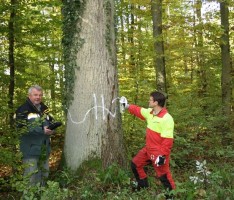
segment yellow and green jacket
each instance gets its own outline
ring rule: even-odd
[[[168,112],[166,108],[164,108],[156,115],[153,114],[153,110],[152,108],[148,108],[148,109],[140,107],[136,105],[130,105],[128,111],[133,115],[147,122],[146,135],[146,146],[147,150],[156,152],[157,155],[169,155],[173,144],[174,121],[172,117]]]

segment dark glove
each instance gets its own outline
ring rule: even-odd
[[[158,166],[164,165],[166,161],[166,157],[161,155],[159,155],[155,161],[155,164]]]
[[[47,128],[51,130],[53,130],[62,125],[62,123],[60,122],[53,122],[55,123],[51,123]]]

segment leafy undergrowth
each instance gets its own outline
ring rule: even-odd
[[[150,185],[148,189],[135,192],[133,189],[135,185],[134,179],[129,167],[124,169],[114,163],[105,170],[102,169],[101,161],[96,159],[83,163],[81,167],[75,172],[73,172],[67,168],[61,169],[60,165],[63,143],[60,138],[56,139],[54,137],[53,150],[50,160],[50,166],[51,172],[46,186],[41,188],[38,184],[34,187],[28,187],[26,182],[22,181],[22,169],[14,170],[8,166],[1,167],[1,172],[0,187],[1,185],[0,199],[9,199],[16,200],[20,199],[41,200],[83,200],[87,199],[92,200],[120,200],[164,200],[166,191],[163,188],[159,180],[154,174],[152,166],[147,166],[146,169]],[[233,184],[234,186],[233,153],[232,146],[228,144],[225,148],[217,145],[206,142],[206,137],[201,140],[196,139],[196,145],[192,145],[194,141],[190,143],[182,137],[177,136],[175,140],[174,152],[172,155],[171,168],[177,188],[173,191],[174,199],[183,200],[230,200],[234,199],[234,193]],[[214,148],[212,152],[212,144]],[[207,154],[203,153],[207,150]]]
[[[21,199],[24,193],[24,199],[39,199],[43,200],[54,199],[63,199],[67,200],[84,199],[94,200],[103,199],[110,200],[114,199],[129,200],[129,199],[138,200],[142,199],[147,200],[161,200],[165,199],[164,195],[167,191],[164,190],[159,180],[154,175],[152,167],[148,166],[146,170],[149,176],[150,187],[147,189],[139,191],[133,191],[134,183],[131,172],[127,169],[122,169],[116,164],[111,165],[105,170],[101,170],[101,163],[98,159],[84,163],[75,173],[68,169],[58,170],[53,169],[50,176],[46,187],[41,187],[38,185],[34,187],[28,188],[25,182],[17,180],[17,177],[11,177],[8,183],[11,184],[11,189],[1,194],[1,199]],[[209,199],[232,200],[234,196],[233,185],[233,167],[228,163],[208,163],[205,161],[195,161],[193,167],[185,166],[182,168],[174,168],[173,171],[174,178],[176,181],[177,188],[174,192],[174,199],[185,200],[196,200]]]

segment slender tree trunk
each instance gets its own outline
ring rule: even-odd
[[[157,90],[164,91],[162,92],[167,92],[166,79],[165,60],[164,49],[164,45],[162,31],[162,0],[152,0],[151,2],[151,6],[153,25],[153,34],[155,42],[154,43],[155,55],[155,59],[156,79],[156,86]]]
[[[195,5],[196,11],[196,17],[198,22],[196,32],[197,44],[196,42],[197,52],[197,62],[199,70],[198,69],[199,79],[199,96],[201,97],[205,97],[207,94],[207,71],[206,67],[204,63],[205,58],[204,57],[203,48],[204,44],[203,39],[203,32],[202,34],[203,29],[202,25],[203,23],[201,13],[202,4],[202,0],[197,0]],[[206,107],[206,105],[204,105],[204,110]]]
[[[134,40],[135,24],[135,18],[133,13],[134,11],[134,5],[132,4],[129,5],[130,10],[129,13],[130,13],[129,20],[130,18],[130,23],[128,28],[129,32],[128,38],[130,45],[131,49],[130,47],[130,57],[129,61],[131,68],[132,72],[136,71],[135,70],[135,55],[134,51],[135,53],[134,45],[135,47]]]
[[[56,95],[55,91],[56,89],[55,84],[56,80],[55,76],[56,77],[54,65],[55,61],[55,59],[53,56],[53,60],[50,64],[49,62],[49,68],[51,69],[50,82],[50,89],[51,103],[51,107],[54,111],[56,107]]]
[[[221,21],[221,25],[223,30],[221,45],[220,44],[221,48],[222,68],[222,73],[221,80],[222,94],[223,110],[223,114],[228,117],[230,117],[231,113],[231,95],[232,91],[231,80],[231,64],[230,51],[229,32],[229,10],[227,1],[221,1],[220,5]]]
[[[104,169],[115,162],[125,166],[126,160],[124,149],[118,99],[118,84],[116,62],[115,35],[114,26],[114,0],[88,0],[85,6],[83,15],[80,17],[81,21],[77,25],[80,30],[79,37],[83,39],[84,43],[78,52],[76,62],[79,68],[75,69],[76,79],[74,85],[74,99],[68,109],[65,143],[65,158],[67,166],[75,170],[86,160],[92,160],[94,157],[101,158]]]
[[[13,102],[14,96],[15,78],[15,69],[14,50],[14,44],[15,40],[14,39],[14,27],[16,12],[16,0],[11,0],[11,9],[9,23],[8,25],[9,29],[8,42],[9,40],[9,49],[8,54],[10,74],[9,92],[8,94],[9,94],[8,106],[10,110],[10,113],[9,120],[11,127],[13,124]]]
[[[124,6],[122,1],[118,4],[121,4],[120,11],[120,16],[119,14],[121,29],[120,28],[121,32],[120,35],[121,40],[122,60],[125,71],[126,73],[126,49],[125,45],[126,39],[125,32],[124,28],[125,30],[124,19],[124,15],[123,10],[124,12]]]

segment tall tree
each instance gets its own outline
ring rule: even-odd
[[[230,117],[231,111],[231,95],[232,91],[231,80],[231,60],[230,51],[229,32],[229,14],[228,1],[221,1],[220,3],[221,23],[221,24],[223,31],[221,38],[221,48],[222,68],[221,83],[222,91],[223,112],[225,116]]]
[[[8,64],[9,62],[10,75],[9,90],[9,94],[8,109],[9,107],[10,111],[9,121],[12,126],[13,120],[13,105],[15,82],[15,62],[14,53],[15,37],[14,33],[15,27],[15,18],[16,14],[17,2],[16,0],[11,0],[11,6],[10,4],[11,9],[10,10],[9,29],[8,38],[9,44],[8,59],[9,57]]]
[[[73,88],[74,94],[68,96],[67,102],[71,102],[71,104],[68,103],[66,131],[64,151],[66,163],[71,169],[75,170],[81,165],[83,161],[91,159],[95,157],[101,158],[102,162],[104,168],[117,161],[120,164],[124,164],[126,159],[124,152],[120,117],[119,108],[117,99],[118,95],[118,84],[116,65],[115,33],[114,28],[114,0],[100,0],[90,1],[64,1],[63,11],[64,17],[64,39],[63,37],[65,67],[66,74],[65,76],[67,84],[66,88],[68,93],[72,91],[71,88]],[[77,27],[74,32],[74,27]]]
[[[0,74],[2,80],[0,89],[2,94],[1,103],[7,104],[7,112],[11,111],[16,106],[21,103],[25,97],[25,93],[20,89],[26,88],[33,84],[37,83],[42,85],[45,90],[49,89],[51,80],[50,77],[56,76],[58,69],[54,71],[50,70],[50,65],[61,64],[57,62],[61,57],[61,22],[60,16],[61,16],[59,0],[57,0],[50,2],[42,0],[37,1],[36,3],[29,0],[22,1],[10,0],[2,0],[0,8],[0,18],[1,28],[0,32],[1,48],[0,64],[1,64]],[[57,93],[59,87],[55,87]],[[7,117],[4,113],[4,119]]]
[[[199,81],[198,80],[199,86],[199,96],[201,97],[205,97],[207,94],[207,70],[205,64],[204,49],[204,45],[203,26],[203,22],[201,10],[202,10],[202,0],[196,0],[194,7],[195,7],[195,25],[194,29],[195,33],[195,46],[197,50],[196,55],[196,59],[198,67]],[[206,108],[205,104],[202,108]]]
[[[156,88],[161,91],[167,92],[166,79],[165,60],[164,50],[164,46],[162,30],[162,0],[152,0],[151,5],[152,16],[153,22],[153,33],[154,39],[155,59],[156,79]]]

